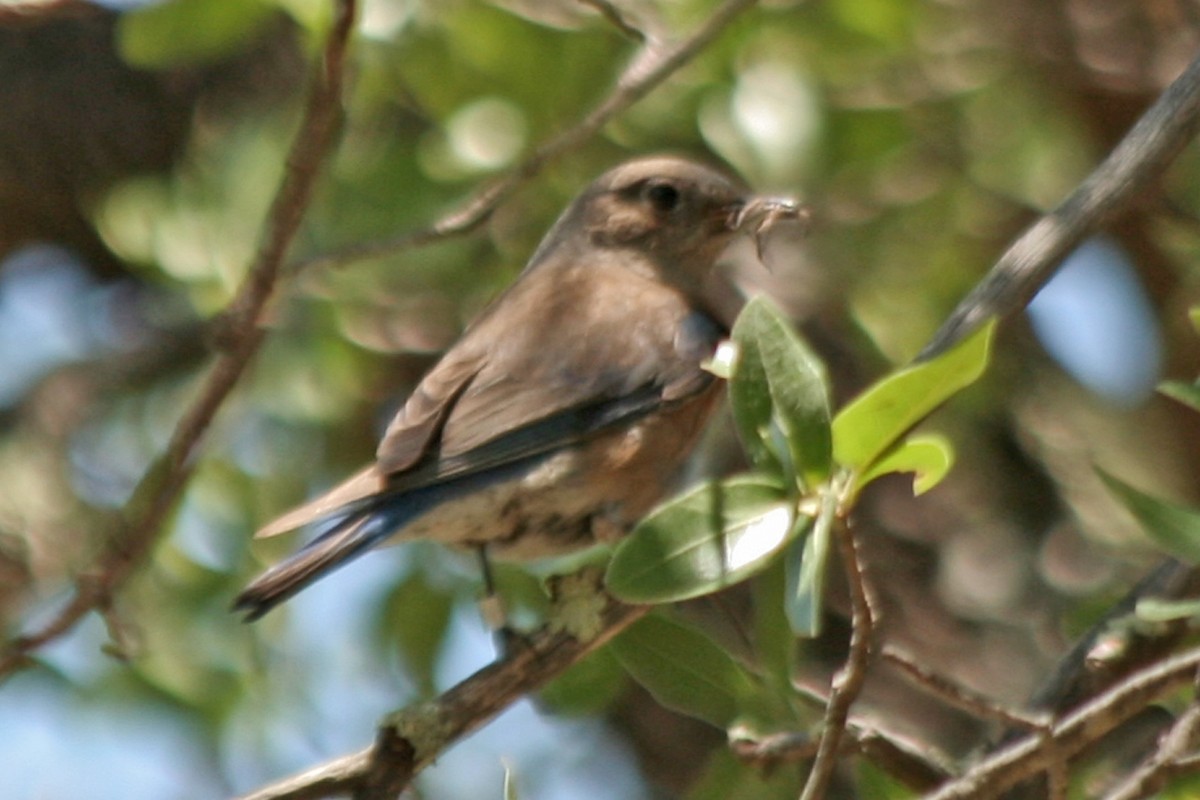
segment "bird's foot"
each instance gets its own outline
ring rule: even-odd
[[[513,627],[509,622],[503,602],[498,594],[490,593],[481,598],[479,602],[481,616],[492,634],[498,657],[502,660],[507,660],[522,651],[532,649],[529,638]]]

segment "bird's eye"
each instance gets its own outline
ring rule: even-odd
[[[671,212],[680,204],[680,192],[675,186],[664,182],[658,182],[647,184],[643,190],[643,197],[657,210],[661,212]]]

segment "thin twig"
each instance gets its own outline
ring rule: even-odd
[[[1041,714],[1036,716],[1013,709],[1006,708],[916,662],[912,657],[893,646],[887,645],[881,649],[881,657],[900,670],[919,687],[923,688],[953,706],[983,718],[998,721],[1004,724],[1029,730],[1045,731],[1051,722],[1050,714]]]
[[[1169,559],[1160,564],[1140,581],[1083,634],[1063,657],[1030,701],[1031,708],[1060,715],[1132,671],[1157,659],[1169,652],[1190,629],[1189,620],[1183,619],[1147,626],[1135,624],[1137,604],[1144,598],[1174,599],[1191,596],[1200,590],[1200,575],[1193,566]]]
[[[573,150],[596,134],[606,124],[646,95],[693,58],[719,35],[740,14],[756,4],[757,0],[727,0],[692,34],[674,43],[667,43],[651,37],[645,41],[604,99],[575,124],[541,143],[527,157],[508,172],[480,188],[465,201],[430,225],[387,240],[367,243],[307,258],[294,264],[290,269],[305,270],[317,267],[334,267],[432,244],[469,233],[484,223],[504,200],[552,161]]]
[[[478,728],[521,697],[541,687],[621,632],[650,609],[624,605],[610,599],[601,613],[599,633],[584,642],[565,631],[543,628],[503,659],[485,667],[440,696],[389,716],[379,729],[374,747],[343,757],[243,796],[240,800],[304,800],[350,794],[357,800],[378,800],[395,797],[412,778],[458,740]]]
[[[830,695],[826,708],[820,744],[800,800],[816,800],[825,796],[835,768],[850,709],[860,693],[865,681],[873,644],[876,614],[852,526],[844,518],[835,525],[835,533],[850,587],[851,601],[851,638],[846,663],[833,678]],[[830,497],[824,502],[837,502]]]
[[[1195,749],[1200,737],[1200,703],[1194,698],[1192,703],[1175,722],[1169,731],[1162,737],[1156,750],[1112,791],[1105,796],[1104,800],[1137,800],[1155,795],[1173,778],[1188,771],[1194,771],[1198,765],[1193,762],[1181,769],[1181,765],[1190,757],[1195,755]]]
[[[1006,318],[1021,310],[1053,274],[1061,260],[1087,236],[1122,210],[1162,171],[1200,129],[1200,59],[1199,55],[1156,101],[1099,167],[1054,210],[1040,218],[1007,250],[985,278],[958,306],[917,358],[929,359],[944,351],[992,317]]]
[[[923,743],[919,745],[903,738],[880,730],[862,721],[850,719],[845,726],[840,755],[859,754],[913,791],[930,791],[952,776],[951,759]],[[820,740],[806,732],[784,732],[753,739],[745,738],[732,740],[729,745],[733,754],[741,760],[768,770],[778,764],[799,762],[813,758],[818,751]]]
[[[267,217],[262,243],[245,281],[226,310],[224,332],[219,341],[221,351],[199,389],[197,397],[180,418],[166,447],[144,474],[106,537],[106,547],[93,565],[78,577],[72,598],[48,623],[34,632],[8,642],[0,656],[0,677],[29,664],[28,653],[69,632],[85,615],[109,603],[111,596],[143,562],[161,533],[164,521],[193,473],[196,452],[215,415],[236,384],[266,336],[258,321],[276,285],[285,255],[309,203],[315,181],[339,127],[345,58],[355,14],[355,0],[337,0],[334,24],[324,50],[319,72],[315,75],[302,120],[287,160],[287,167]]]
[[[1046,736],[1035,733],[1019,739],[985,758],[961,776],[926,796],[925,800],[986,800],[998,797],[1017,784],[1035,777],[1055,763],[1071,758],[1141,711],[1148,704],[1169,691],[1187,683],[1200,665],[1200,648],[1194,648],[1149,666],[1131,675],[1054,724]]]
[[[581,4],[595,9],[611,24],[623,34],[634,41],[644,44],[650,37],[642,30],[628,20],[621,10],[608,0],[576,0]]]

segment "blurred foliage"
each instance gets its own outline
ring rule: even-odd
[[[753,472],[706,484],[658,506],[615,549],[606,574],[606,586],[616,597],[631,603],[665,603],[709,594],[739,583],[764,569],[790,543],[787,615],[796,636],[811,637],[820,633],[825,576],[833,524],[853,514],[855,498],[871,481],[896,472],[917,472],[914,490],[918,495],[932,488],[948,472],[952,454],[942,438],[905,436],[928,414],[984,374],[995,323],[991,321],[940,356],[902,369],[867,388],[831,420],[826,368],[769,299],[760,297],[749,300],[731,330],[732,367],[718,370],[727,379],[732,416]]]
[[[770,294],[826,364],[832,408],[913,357],[955,303],[1025,224],[1072,189],[1181,67],[1200,39],[1200,7],[1188,0],[1077,2],[1066,0],[772,0],[747,13],[667,83],[522,188],[474,235],[332,268],[313,265],[290,275],[271,315],[272,337],[207,437],[199,468],[153,559],[100,620],[37,655],[41,665],[0,687],[0,762],[29,773],[12,796],[185,797],[231,794],[365,745],[381,713],[447,687],[491,658],[474,603],[480,588],[473,561],[423,544],[370,555],[248,628],[226,611],[243,582],[292,543],[251,542],[251,530],[369,459],[383,424],[430,363],[482,306],[514,277],[552,219],[584,182],[626,156],[665,149],[728,164],[759,189],[800,194],[816,212],[810,239],[773,254],[770,274],[743,252],[730,267],[745,290]],[[11,632],[43,617],[98,546],[93,537],[167,438],[206,363],[206,324],[231,298],[254,252],[298,117],[300,68],[237,91],[241,103],[211,102],[221,79],[206,64],[247,57],[261,36],[284,38],[309,59],[328,24],[328,5],[314,0],[172,0],[126,14],[97,46],[119,48],[138,79],[175,87],[190,79],[184,142],[168,161],[103,170],[104,181],[69,181],[71,198],[121,265],[101,271],[60,256],[31,268],[0,264],[0,374],[6,375],[0,421],[0,608]],[[910,480],[880,476],[857,499],[857,525],[888,624],[886,635],[939,672],[1009,704],[1025,701],[1082,628],[1097,618],[1158,556],[1094,468],[1169,503],[1197,506],[1200,432],[1194,411],[1161,396],[1116,405],[1087,391],[1055,365],[1022,322],[997,334],[989,373],[940,412],[932,424],[955,444],[956,464],[935,489],[914,500]],[[291,256],[295,263],[427,225],[604,97],[637,45],[581,2],[373,0],[365,5],[354,45],[344,132]],[[780,597],[799,581],[796,557],[671,618],[654,619],[561,678],[537,702],[544,716],[462,744],[475,766],[513,756],[520,797],[618,796],[797,797],[804,767],[784,764],[767,774],[735,761],[716,734],[647,700],[618,665],[643,656],[633,674],[684,691],[674,672],[695,657],[695,675],[732,689],[705,699],[706,719],[726,725],[740,709],[722,701],[757,680],[765,696],[785,697],[789,722],[819,719],[792,691],[824,686],[845,653],[847,590],[831,561],[818,639],[794,640]],[[1187,310],[1196,305],[1200,157],[1193,147],[1110,231],[1157,311],[1167,374],[1186,395],[1200,368]],[[13,165],[78,171],[156,127],[116,103],[86,103],[46,90],[37,135],[0,132],[0,184],[51,187],[50,178]],[[861,708],[892,730],[961,757],[995,731],[887,675],[872,679]],[[711,13],[712,0],[625,4],[632,20],[679,35]],[[93,275],[60,292],[65,311],[32,317],[13,303],[20,286],[53,271]],[[718,477],[746,468],[735,439],[745,417],[711,434],[697,470]],[[543,599],[527,570],[503,568],[498,576],[520,622],[537,621]],[[429,797],[499,794],[500,776],[481,789],[450,762],[424,779]],[[840,774],[835,796],[907,797],[882,775],[865,767]],[[915,435],[899,468],[938,471],[939,458]],[[52,51],[96,82],[107,77],[74,47]],[[47,227],[43,239],[92,254],[76,240]],[[621,747],[594,745],[589,719]],[[752,460],[812,457],[767,449]],[[655,692],[667,706],[688,707],[688,697]],[[114,637],[125,662],[100,654]],[[36,370],[14,366],[45,349]],[[824,475],[819,464],[801,472],[814,484]],[[65,720],[42,736],[39,720]]]

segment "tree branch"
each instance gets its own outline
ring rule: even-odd
[[[1200,705],[1193,697],[1193,702],[1176,721],[1169,731],[1164,734],[1157,749],[1136,769],[1110,793],[1105,795],[1104,800],[1135,800],[1155,795],[1173,778],[1188,771],[1195,772],[1200,765],[1188,758],[1195,755],[1195,748],[1200,736]]]
[[[693,58],[710,43],[740,14],[756,4],[757,0],[727,0],[691,35],[672,43],[648,36],[605,98],[575,124],[542,142],[527,157],[508,172],[480,188],[461,204],[428,226],[386,240],[362,244],[302,260],[291,268],[304,271],[314,267],[334,267],[427,245],[470,233],[485,222],[506,198],[550,163],[595,135],[606,124],[649,93]],[[591,4],[603,8],[606,4]]]
[[[846,724],[839,755],[861,755],[913,791],[930,791],[954,775],[949,758],[927,745],[915,743],[895,734],[881,730],[874,723],[851,718]],[[767,770],[786,762],[797,762],[813,758],[817,753],[821,740],[806,732],[793,732],[789,731],[752,739],[735,739],[730,742],[730,750],[741,760]]]
[[[1050,714],[1034,714],[1004,707],[964,686],[958,684],[920,663],[896,647],[885,645],[881,651],[881,657],[899,670],[913,683],[953,706],[983,719],[997,720],[1011,727],[1028,730],[1045,730],[1050,721]]]
[[[919,355],[917,360],[928,360],[948,349],[991,317],[1005,318],[1020,311],[1055,272],[1061,259],[1071,252],[1083,239],[1129,205],[1136,195],[1163,171],[1200,128],[1200,56],[1196,57],[1150,108],[1098,168],[1054,210],[1038,219],[1002,256],[987,276],[958,306]]]
[[[424,768],[462,737],[474,731],[524,695],[538,689],[590,653],[598,649],[647,612],[649,608],[622,604],[603,594],[604,604],[590,637],[578,637],[569,631],[546,626],[531,636],[522,647],[477,672],[438,697],[389,715],[380,726],[373,747],[338,759],[243,796],[240,800],[307,800],[350,793],[356,800],[391,800]]]
[[[944,785],[935,792],[926,796],[925,800],[984,800],[999,797],[1007,790],[1074,756],[1132,717],[1157,698],[1191,680],[1200,664],[1200,648],[1194,648],[1138,671],[1050,727],[1048,732],[1027,735],[982,760],[960,777]]]
[[[258,324],[276,285],[284,258],[308,206],[315,181],[339,127],[345,58],[355,15],[356,0],[336,0],[333,25],[287,161],[286,170],[267,217],[262,244],[242,286],[226,310],[217,345],[221,350],[194,400],[180,418],[164,451],[148,467],[105,537],[105,548],[93,565],[77,577],[74,593],[65,606],[42,628],[8,642],[0,655],[0,678],[29,663],[27,654],[70,631],[85,615],[107,604],[113,593],[123,585],[145,559],[161,533],[164,522],[193,473],[196,452],[211,423],[264,340],[266,332]]]

